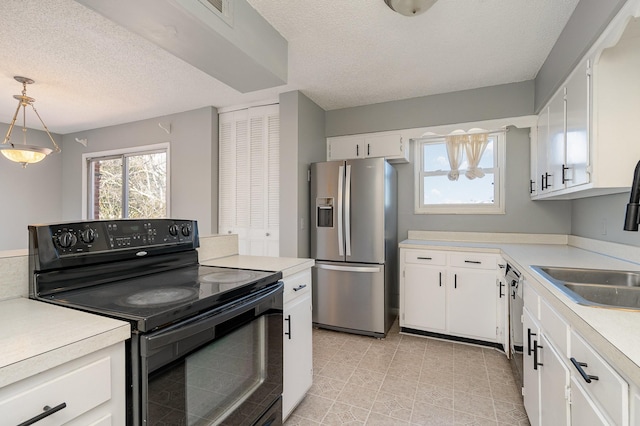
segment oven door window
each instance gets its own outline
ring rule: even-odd
[[[271,309],[267,314],[254,316],[254,310],[214,327],[199,331],[193,335],[167,345],[142,362],[144,369],[151,372],[143,375],[143,403],[147,400],[147,407],[142,411],[147,425],[164,424],[198,425],[223,424],[243,424],[259,417],[266,412],[282,392],[282,312]],[[156,365],[184,350],[186,354],[161,366]]]

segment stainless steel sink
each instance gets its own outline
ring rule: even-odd
[[[570,298],[577,303],[585,305],[614,309],[640,310],[640,272],[632,271],[607,270],[595,269],[531,266],[533,269],[563,292]]]

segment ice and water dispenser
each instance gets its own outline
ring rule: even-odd
[[[316,226],[319,228],[332,228],[333,224],[334,198],[317,198],[316,201]]]

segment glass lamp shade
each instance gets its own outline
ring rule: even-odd
[[[20,163],[24,168],[28,164],[36,163],[42,160],[53,151],[51,149],[29,145],[24,145],[6,144],[4,145],[0,145],[0,152],[8,159],[14,162]]]
[[[437,0],[384,0],[387,5],[393,10],[403,15],[408,16],[414,16],[422,13],[429,9]]]

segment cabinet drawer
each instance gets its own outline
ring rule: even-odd
[[[57,367],[61,370],[59,376],[49,380],[42,380],[37,376],[21,381],[2,390],[7,391],[0,394],[0,411],[3,415],[2,424],[18,424],[26,421],[42,413],[45,406],[55,407],[65,403],[67,406],[36,423],[43,426],[65,424],[86,412],[111,399],[111,361],[110,357],[105,357],[82,367],[68,371],[65,366]]]
[[[628,399],[628,384],[580,337],[573,331],[571,331],[571,356],[575,361],[586,365],[581,366],[582,370],[588,375],[597,377],[597,380],[593,379],[588,383],[582,378],[580,373],[575,365],[572,365],[572,373],[583,386],[586,391],[605,413],[610,417],[614,424],[627,424],[629,408]]]
[[[540,322],[544,333],[554,344],[562,356],[567,356],[568,352],[567,348],[568,342],[568,326],[564,320],[551,308],[545,300],[542,300],[540,304]]]
[[[428,250],[404,250],[404,259],[405,263],[419,264],[446,265],[446,253]]]
[[[454,253],[450,254],[450,265],[454,267],[461,267],[479,269],[497,269],[497,258],[495,255],[491,255],[475,253]]]
[[[305,270],[290,276],[283,278],[284,286],[284,302],[286,303],[300,296],[311,292],[311,274],[310,270]]]

